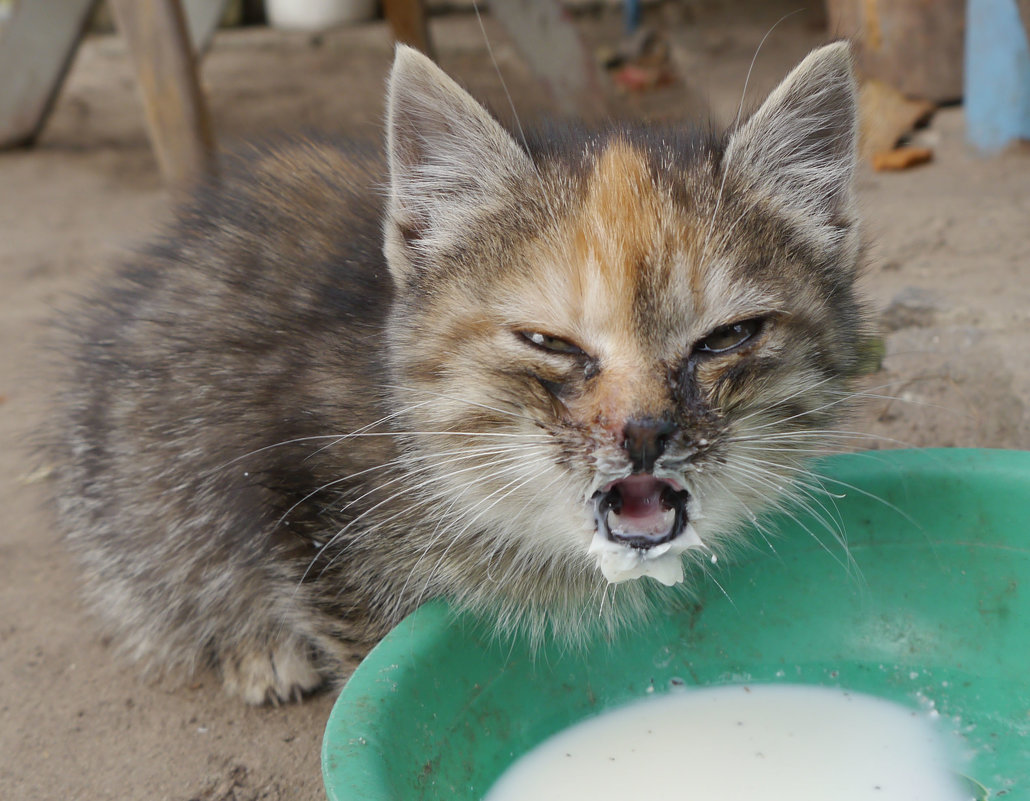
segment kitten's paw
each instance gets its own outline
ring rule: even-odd
[[[224,686],[229,693],[243,698],[248,704],[259,705],[269,703],[277,705],[282,702],[297,701],[306,693],[322,684],[323,678],[312,662],[306,647],[296,640],[288,640],[263,649],[255,646],[254,650],[239,650],[222,658],[221,667]]]

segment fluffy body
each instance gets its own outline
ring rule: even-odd
[[[442,596],[493,621],[497,628],[574,640],[593,627],[640,621],[670,599],[648,578],[629,583],[604,604],[607,584],[587,550],[595,528],[590,498],[635,471],[624,433],[630,420],[662,420],[671,431],[648,474],[689,490],[689,520],[711,554],[724,552],[745,522],[789,495],[820,435],[836,419],[857,361],[862,316],[853,291],[860,249],[850,185],[854,162],[854,91],[846,46],[833,45],[810,56],[748,121],[728,135],[615,125],[603,130],[555,129],[517,141],[429,61],[401,48],[390,81],[387,158],[349,143],[300,140],[244,153],[185,205],[163,238],[119,272],[77,317],[59,450],[58,503],[61,523],[85,568],[89,596],[134,655],[176,669],[217,665],[228,689],[253,702],[292,698],[337,674],[352,645],[367,646],[425,599]],[[724,352],[708,352],[712,336],[744,320],[753,334]]]

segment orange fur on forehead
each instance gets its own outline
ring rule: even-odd
[[[649,165],[641,153],[624,141],[615,140],[600,154],[587,181],[583,204],[569,222],[571,235],[570,270],[580,326],[585,336],[602,340],[596,343],[605,349],[606,368],[592,393],[583,399],[585,407],[577,410],[582,417],[618,427],[629,416],[660,413],[668,403],[667,393],[653,359],[641,337],[635,307],[645,269],[658,269],[654,257],[665,236],[670,210],[651,178]]]
[[[634,304],[642,269],[663,236],[668,211],[649,174],[649,168],[644,156],[626,142],[617,139],[602,150],[586,178],[583,192],[573,211],[559,221],[554,231],[532,244],[528,262],[534,266],[533,282],[517,288],[525,309],[544,315],[539,323],[553,323],[555,334],[585,337],[583,344],[603,348],[604,342],[590,341],[591,337],[616,338],[620,346],[633,346],[640,326],[634,318]]]
[[[594,262],[613,289],[622,289],[624,295],[632,298],[641,265],[659,240],[662,224],[662,202],[651,179],[648,166],[641,153],[625,142],[616,139],[601,154],[589,179],[586,196],[578,221],[581,233],[578,243],[588,251],[580,254],[584,263]]]

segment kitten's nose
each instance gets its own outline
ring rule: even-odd
[[[635,473],[652,472],[655,463],[662,454],[670,437],[676,430],[676,426],[671,420],[646,417],[627,421],[624,427],[622,447],[630,458]]]

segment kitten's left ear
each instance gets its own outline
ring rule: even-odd
[[[534,169],[528,156],[496,120],[462,88],[430,60],[413,48],[398,44],[388,87],[387,110],[387,149],[390,177],[390,186],[385,251],[394,279],[404,286],[416,270],[432,263],[433,256],[465,232],[478,216],[498,206],[514,182]]]
[[[853,200],[852,181],[856,163],[857,139],[857,92],[852,72],[850,49],[846,42],[839,42],[814,50],[788,75],[747,122],[731,135],[723,157],[723,167],[750,189],[772,198],[795,215],[802,224],[834,227],[851,221]]]

